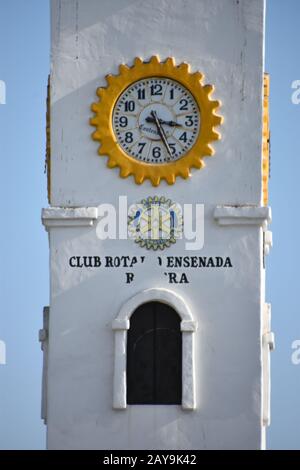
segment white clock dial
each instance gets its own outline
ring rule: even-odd
[[[176,161],[183,157],[193,146],[199,134],[200,128],[200,111],[192,94],[180,83],[171,79],[162,77],[152,77],[135,82],[124,91],[119,97],[113,110],[113,127],[116,140],[125,153],[137,160],[151,164],[161,164]]]

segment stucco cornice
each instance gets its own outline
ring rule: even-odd
[[[98,211],[97,207],[64,208],[53,207],[49,208],[42,209],[42,222],[46,229],[53,227],[60,227],[93,226],[95,220],[97,220],[98,215]]]
[[[223,226],[234,225],[255,225],[265,227],[271,222],[271,207],[244,205],[246,206],[236,206],[224,205],[222,206],[216,206],[214,210],[214,218],[218,224]]]

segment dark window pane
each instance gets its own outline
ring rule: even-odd
[[[127,340],[127,404],[180,404],[182,391],[182,337],[180,329],[180,316],[170,307],[157,301],[141,305],[131,316]]]

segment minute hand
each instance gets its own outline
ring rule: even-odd
[[[171,157],[172,155],[171,150],[169,146],[165,132],[161,125],[159,120],[155,111],[152,111],[151,114],[153,116],[155,124],[156,124],[158,132],[168,152]]]

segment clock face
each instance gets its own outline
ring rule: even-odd
[[[113,128],[116,140],[119,145],[125,153],[136,160],[153,165],[173,162],[183,157],[194,146],[200,131],[200,113],[199,108],[192,94],[180,83],[169,78],[161,77],[150,77],[138,81],[129,86],[118,98],[113,111]]]

